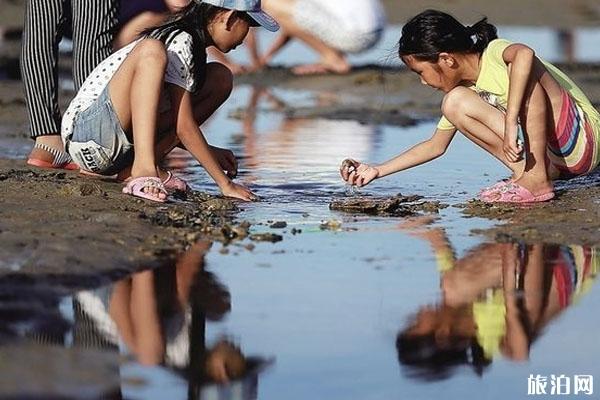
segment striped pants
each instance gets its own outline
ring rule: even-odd
[[[73,80],[77,91],[93,68],[111,54],[113,38],[118,21],[119,0],[27,0],[21,55],[21,71],[24,87],[32,138],[45,135],[60,134],[60,112],[58,104],[58,45],[63,36],[68,23],[72,24],[73,42]]]

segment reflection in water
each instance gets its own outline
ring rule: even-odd
[[[232,138],[240,148],[235,150],[236,154],[243,154],[240,164],[240,178],[244,184],[259,190],[261,196],[267,198],[291,197],[289,201],[297,202],[307,198],[311,199],[332,188],[338,189],[341,183],[338,172],[339,162],[350,155],[358,159],[369,158],[381,129],[377,126],[361,124],[355,121],[307,118],[286,116],[285,111],[289,106],[269,90],[262,87],[252,87],[245,110],[240,112],[242,136]],[[166,158],[167,167],[171,169],[184,169],[183,174],[193,174],[194,168],[189,155],[177,152]],[[265,104],[280,117],[276,126],[258,129],[256,120],[261,110],[261,104]],[[314,100],[317,106],[328,106],[332,100],[331,94],[319,93]]]
[[[188,391],[189,398],[252,399],[257,395],[257,373],[265,363],[256,358],[247,358],[236,345],[226,338],[222,338],[210,347],[205,344],[205,320],[218,321],[230,311],[230,294],[214,275],[204,269],[204,257],[210,246],[210,242],[198,242],[179,259],[175,266],[168,266],[136,273],[108,287],[78,293],[74,298],[76,314],[75,338],[89,346],[123,351],[133,355],[141,365],[164,365],[185,378],[189,382]],[[209,385],[213,383],[229,385]]]
[[[140,365],[165,367],[187,382],[188,399],[257,399],[258,375],[270,362],[257,357],[248,357],[226,336],[208,344],[206,340],[206,321],[220,321],[231,309],[229,291],[215,276],[204,268],[204,256],[211,246],[210,242],[198,242],[179,258],[175,264],[138,272],[109,286],[80,292],[60,302],[57,297],[35,292],[37,300],[21,293],[12,304],[5,293],[9,287],[0,286],[0,298],[3,302],[0,312],[0,343],[14,341],[24,336],[36,343],[64,348],[100,350],[107,355],[106,359],[111,365],[111,382],[121,382],[119,367],[122,353],[131,357]],[[101,398],[120,399],[126,397],[126,388],[117,388],[107,383],[112,389]],[[72,302],[73,326],[70,325],[59,310]],[[87,376],[102,375],[91,364]]]
[[[442,300],[439,305],[422,307],[411,322],[398,334],[396,344],[399,361],[405,368],[408,375],[426,380],[436,380],[449,378],[457,366],[470,365],[477,374],[482,374],[487,366],[499,355],[514,361],[524,361],[529,359],[531,346],[540,336],[549,324],[590,289],[600,269],[600,250],[585,246],[538,244],[491,243],[479,245],[464,257],[456,260],[443,231],[439,229],[428,229],[414,233],[429,241],[434,249],[441,274]]]

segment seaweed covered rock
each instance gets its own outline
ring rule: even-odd
[[[411,216],[416,215],[421,212],[436,213],[441,209],[448,207],[438,201],[424,201],[422,196],[414,195],[405,196],[400,194],[390,197],[363,196],[339,198],[332,200],[329,207],[333,210],[361,214],[380,215],[403,216]]]

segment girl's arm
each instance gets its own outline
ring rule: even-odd
[[[431,138],[416,145],[394,158],[376,167],[379,171],[379,177],[385,176],[420,165],[435,159],[444,154],[455,134],[457,130],[443,130],[437,129]]]
[[[534,50],[522,44],[517,43],[509,46],[503,51],[503,60],[509,67],[509,90],[507,112],[505,120],[504,151],[509,161],[516,162],[520,159],[520,155],[523,150],[523,143],[517,143],[518,135],[518,117],[524,101],[526,91],[532,76],[532,70],[537,60]]]
[[[364,186],[374,179],[382,177],[417,166],[437,158],[445,153],[451,141],[455,135],[456,130],[443,130],[437,129],[431,138],[416,145],[392,159],[385,162],[379,165],[371,166],[361,163],[357,166],[355,171],[350,171],[346,168],[342,168],[341,173],[343,179],[352,185]]]
[[[170,12],[177,12],[184,7],[186,7],[190,2],[190,0],[164,0],[164,2],[166,6]]]
[[[243,186],[234,183],[228,178],[215,158],[194,117],[193,113],[192,98],[191,93],[175,85],[169,85],[171,94],[171,101],[173,113],[175,120],[175,130],[178,137],[183,145],[204,168],[213,179],[225,196],[233,197],[248,201],[256,199],[256,196],[249,190]]]

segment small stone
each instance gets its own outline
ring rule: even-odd
[[[287,222],[283,221],[279,221],[272,223],[270,226],[270,228],[275,229],[282,229],[286,227],[287,227]]]
[[[271,233],[258,233],[250,235],[250,240],[257,241],[262,241],[275,243],[283,240],[283,236]]]
[[[342,225],[341,221],[336,220],[332,219],[332,220],[325,221],[321,223],[320,228],[322,230],[340,230],[342,226]]]

